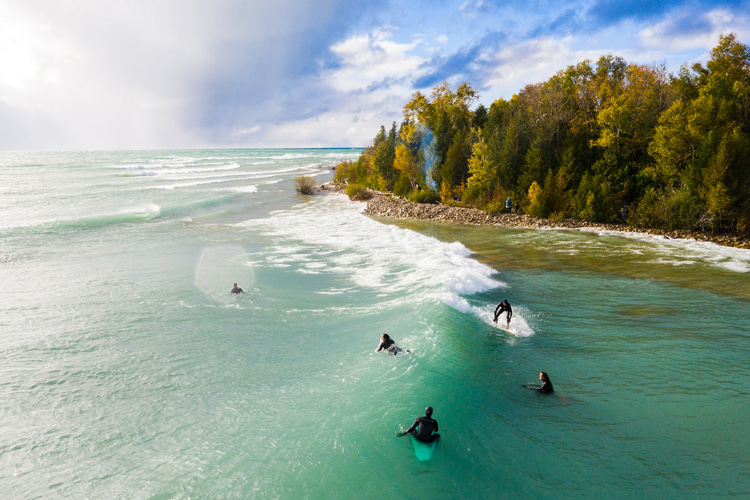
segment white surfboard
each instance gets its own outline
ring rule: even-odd
[[[426,461],[430,460],[435,449],[437,444],[437,440],[430,443],[424,443],[416,439],[412,436],[411,438],[416,458],[420,461]]]

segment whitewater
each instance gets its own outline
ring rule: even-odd
[[[358,158],[357,149],[0,152],[0,398],[0,493],[3,498],[301,498],[693,497],[750,495],[748,437],[735,429],[746,418],[750,287],[750,252],[708,244],[610,232],[477,227],[368,218],[363,205],[337,193],[296,194],[294,179],[305,174],[321,184],[331,179],[334,164]],[[418,461],[408,439],[395,437],[432,405],[443,436],[430,461]],[[492,323],[492,310],[505,297],[514,305],[511,327],[506,333]],[[557,393],[549,398],[524,389],[543,369],[550,374]],[[383,332],[411,353],[395,356],[374,352]],[[235,281],[246,292],[236,297],[228,293]]]

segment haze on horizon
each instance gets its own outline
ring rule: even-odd
[[[446,81],[454,87],[467,80],[480,94],[480,102],[487,106],[500,97],[508,99],[527,84],[543,81],[568,65],[609,54],[621,56],[629,63],[664,64],[675,73],[683,63],[704,62],[722,34],[734,32],[742,43],[750,42],[750,3],[737,0],[694,1],[686,0],[583,0],[556,2],[549,0],[370,1],[364,2],[293,0],[264,1],[217,0],[210,2],[195,0],[112,1],[0,0],[0,150],[61,150],[194,148],[213,147],[355,147],[367,145],[380,127],[402,119],[402,107],[417,89],[428,94],[434,85]]]

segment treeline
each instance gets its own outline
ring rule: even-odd
[[[664,67],[627,64],[623,59],[607,54],[594,63],[588,60],[562,70],[545,82],[526,86],[509,101],[498,99],[488,109],[481,105],[471,110],[478,93],[466,82],[453,91],[447,83],[435,87],[429,99],[418,91],[404,108],[404,120],[397,129],[395,121],[389,131],[384,126],[356,162],[339,165],[337,180],[408,197],[414,201],[434,201],[475,206],[490,211],[501,211],[508,196],[527,214],[554,218],[571,217],[607,223],[618,219],[622,205],[628,207],[628,223],[638,226],[693,229],[750,233],[750,49],[731,34],[721,36],[706,65],[683,66],[677,75],[669,74]]]

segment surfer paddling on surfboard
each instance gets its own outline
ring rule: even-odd
[[[535,390],[541,393],[546,394],[550,394],[554,392],[552,384],[547,373],[543,371],[539,374],[539,378],[542,382],[542,385],[524,385],[524,387],[531,390]]]
[[[243,288],[238,287],[237,283],[234,283],[234,285],[230,293],[233,294],[237,295],[238,294],[242,294],[245,292],[241,289]]]
[[[511,319],[512,313],[512,309],[506,298],[503,301],[496,306],[494,314],[494,323],[497,323],[498,319],[503,312],[507,312],[507,324],[508,328]]]
[[[396,434],[398,438],[408,434],[413,434],[414,438],[419,441],[425,443],[431,443],[439,439],[441,435],[437,433],[438,429],[438,425],[437,421],[431,418],[433,411],[433,407],[427,407],[425,410],[425,416],[418,417],[408,430],[404,432]]]
[[[390,354],[396,355],[400,352],[406,352],[407,354],[411,352],[411,350],[404,351],[400,348],[396,346],[395,341],[386,333],[382,333],[381,340],[377,349],[376,352],[381,352],[379,351],[384,350]]]

